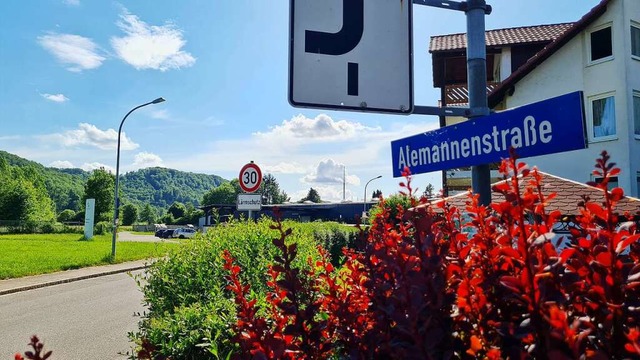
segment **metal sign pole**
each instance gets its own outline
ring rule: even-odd
[[[487,6],[485,0],[469,0],[466,7],[467,27],[467,62],[469,105],[472,114],[470,118],[489,115],[487,95],[486,47],[485,32],[485,13]],[[488,164],[472,166],[472,186],[473,192],[480,195],[480,204],[485,205],[489,205],[491,201],[491,192],[490,169]]]

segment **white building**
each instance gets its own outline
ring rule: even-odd
[[[576,91],[583,91],[586,126],[587,149],[523,159],[529,164],[538,166],[542,171],[579,182],[598,181],[592,174],[596,159],[603,150],[607,150],[622,171],[617,180],[617,185],[623,188],[626,195],[640,197],[640,0],[603,0],[580,20],[574,23],[495,30],[487,32],[488,82],[495,82],[489,86],[489,106],[497,110],[517,107]],[[443,89],[441,102],[446,105],[464,104],[465,100],[451,102],[451,90],[460,79],[460,73],[454,74],[446,67],[460,57],[460,49],[452,49],[457,45],[448,46],[460,34],[432,37],[430,51],[434,59],[434,85]],[[445,119],[447,125],[460,119]],[[492,42],[491,35],[499,40]],[[467,82],[465,70],[463,83]]]

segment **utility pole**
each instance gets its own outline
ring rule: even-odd
[[[469,119],[477,117],[489,115],[487,95],[486,47],[485,30],[485,14],[487,10],[487,5],[485,0],[469,0],[467,3],[466,15],[467,19],[467,62],[469,105],[472,114]],[[488,206],[491,202],[491,191],[490,168],[488,164],[482,164],[484,165],[472,166],[472,186],[473,192],[480,195],[480,204]]]
[[[343,165],[343,202],[346,201],[346,167],[347,166]]]

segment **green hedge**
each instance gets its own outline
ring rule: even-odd
[[[138,344],[145,338],[165,355],[173,358],[208,359],[224,358],[232,349],[229,344],[231,319],[235,319],[234,307],[232,296],[226,289],[225,273],[221,253],[227,249],[242,268],[241,278],[250,285],[257,299],[264,299],[267,290],[266,283],[268,266],[277,251],[271,240],[280,235],[269,227],[274,223],[268,219],[264,218],[256,222],[234,222],[212,228],[205,233],[185,242],[166,257],[157,261],[147,270],[145,279],[139,279],[149,311],[141,321],[139,331],[130,335]],[[342,246],[350,246],[358,233],[358,229],[335,223],[299,223],[287,221],[282,225],[294,231],[287,241],[298,244],[297,266],[306,267],[308,258],[317,259],[319,255],[317,247],[321,245],[335,255],[331,261],[338,263]]]

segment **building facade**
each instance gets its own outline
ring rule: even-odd
[[[640,197],[640,0],[603,0],[579,21],[568,24],[547,25],[527,28],[542,31],[536,36],[528,36],[530,43],[521,43],[515,47],[507,41],[491,50],[495,58],[499,58],[500,65],[488,62],[488,68],[494,69],[493,79],[498,81],[488,89],[490,107],[495,110],[509,109],[576,91],[582,91],[585,115],[586,141],[588,145],[586,149],[523,159],[528,163],[548,173],[583,183],[598,180],[592,173],[596,159],[604,149],[622,171],[614,185],[622,187],[627,195]],[[542,47],[525,61],[526,53],[515,48],[528,45],[533,52],[537,44]],[[447,119],[443,122],[448,124],[459,119]],[[526,36],[521,34],[519,40],[527,40]],[[507,32],[515,29],[503,29],[498,31]],[[441,57],[442,53],[431,51]]]

